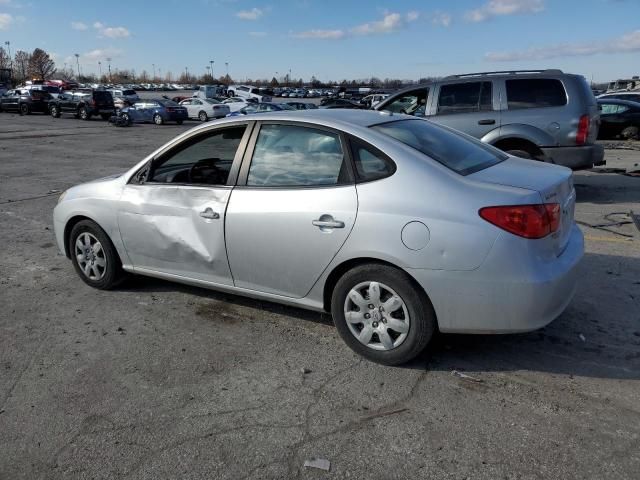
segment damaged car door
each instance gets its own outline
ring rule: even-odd
[[[122,241],[134,270],[149,273],[155,272],[226,285],[233,285],[226,254],[224,224],[227,205],[235,182],[237,169],[243,153],[249,126],[245,123],[228,125],[188,137],[159,155],[134,175],[123,190],[118,213],[118,220]]]

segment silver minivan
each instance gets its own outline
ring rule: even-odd
[[[595,144],[600,122],[599,112],[596,100],[586,80],[581,75],[567,74],[559,70],[537,70],[533,71],[507,71],[478,73],[450,76],[440,80],[403,89],[376,105],[374,109],[425,117],[434,122],[459,130],[516,156],[564,165],[573,169],[583,169],[604,164],[604,151],[602,146]]]

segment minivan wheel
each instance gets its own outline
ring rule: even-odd
[[[81,107],[79,110],[79,118],[86,121],[90,119],[90,117],[89,113],[85,107]]]
[[[201,122],[205,122],[208,120],[208,116],[206,112],[205,111],[201,111],[200,113],[199,111],[198,117]]]
[[[19,111],[20,115],[26,115],[30,114],[30,110],[28,105],[24,103],[22,104],[20,104]]]
[[[118,285],[124,277],[124,273],[122,269],[120,260],[116,250],[106,233],[94,222],[90,220],[83,220],[74,225],[69,238],[69,250],[72,262],[77,273],[84,282],[90,286],[100,289],[110,289]]]
[[[163,125],[164,121],[161,115],[157,114],[156,114],[153,116],[153,120],[156,125]]]
[[[626,127],[623,131],[622,129],[621,135],[624,139],[637,140],[639,137],[639,131],[638,127],[632,126],[628,127]]]
[[[360,265],[347,272],[338,280],[332,294],[331,303],[331,312],[338,332],[350,348],[361,355],[375,362],[387,365],[396,365],[408,362],[422,352],[429,342],[436,329],[435,313],[426,295],[419,289],[405,272],[389,266],[377,264]]]

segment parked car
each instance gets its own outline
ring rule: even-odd
[[[227,115],[228,116],[234,116],[251,114],[258,113],[263,113],[280,111],[291,110],[295,110],[294,108],[284,103],[274,104],[276,103],[267,103],[264,102],[260,103],[256,103],[254,104],[250,103],[246,106],[238,110]]]
[[[158,125],[162,125],[168,121],[172,121],[181,124],[189,117],[186,108],[170,100],[164,99],[144,99],[120,110],[120,116],[132,123],[143,123],[152,122]]]
[[[252,98],[232,97],[223,101],[224,104],[229,106],[231,113],[235,112],[245,107],[250,104],[254,104],[258,103],[257,99]]]
[[[21,115],[25,115],[33,113],[48,113],[48,105],[53,97],[47,92],[41,90],[29,89],[13,89],[5,92],[0,98],[0,111],[13,112],[17,112]]]
[[[599,114],[597,104],[587,82],[582,76],[564,73],[559,70],[526,71],[492,72],[451,76],[435,82],[407,88],[398,92],[377,105],[374,109],[425,117],[434,122],[451,127],[473,136],[516,156],[564,165],[574,169],[590,168],[604,163],[604,148],[596,144],[599,122]]]
[[[580,260],[584,249],[582,233],[573,220],[575,193],[569,168],[520,159],[445,127],[416,118],[354,110],[317,110],[231,118],[205,123],[162,146],[125,173],[73,187],[62,194],[53,213],[56,242],[85,283],[99,289],[111,289],[121,281],[126,271],[331,313],[339,334],[354,351],[378,363],[399,364],[416,357],[428,344],[435,331],[454,333],[498,333],[530,331],[547,325],[567,307],[575,291]]]
[[[363,105],[367,108],[373,108],[382,101],[389,97],[389,94],[371,94],[364,97],[360,102]]]
[[[640,103],[612,98],[602,98],[597,100],[600,108],[600,116],[601,122],[598,139],[608,139],[620,137],[627,139],[639,139],[640,127]]]
[[[605,93],[597,96],[597,100],[604,99],[617,99],[631,101],[636,102],[640,102],[640,91],[636,91],[634,92],[627,92]]]
[[[234,85],[227,88],[227,95],[230,97],[239,97],[247,99],[251,98],[255,99],[259,102],[271,102],[272,98],[271,95],[263,94],[258,87],[253,86],[241,85]]]
[[[49,112],[53,117],[58,118],[63,114],[68,113],[72,114],[77,118],[84,120],[90,120],[92,116],[99,116],[104,120],[108,120],[115,112],[115,107],[112,95],[108,92],[104,90],[90,90],[79,90],[61,93],[57,99],[54,99],[49,102]]]
[[[29,90],[38,90],[46,92],[50,94],[53,98],[57,98],[61,92],[61,88],[55,85],[41,84],[33,84],[29,85],[25,85],[17,88]]]
[[[298,110],[317,109],[318,107],[314,103],[308,102],[302,102],[291,101],[287,102],[284,102],[280,105],[287,105],[293,108],[294,109]]]
[[[365,107],[350,100],[338,98],[326,98],[321,100],[320,108],[327,109],[361,109]]]
[[[201,121],[207,121],[211,118],[220,118],[224,117],[230,113],[230,109],[228,105],[226,105],[219,101],[211,98],[207,99],[194,98],[181,101],[179,104],[187,109],[188,117],[194,119],[198,119]]]
[[[140,100],[139,96],[134,90],[130,89],[111,89],[107,91],[109,91],[114,99],[119,98],[123,99],[130,104],[132,104]]]
[[[197,91],[193,93],[193,97],[197,97],[201,99],[222,97],[226,96],[227,90],[226,86],[222,85],[200,85]]]

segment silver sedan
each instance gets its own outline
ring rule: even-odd
[[[127,172],[71,188],[62,195],[53,214],[58,248],[70,258],[80,278],[91,287],[107,289],[117,286],[128,273],[151,276],[330,313],[341,336],[353,351],[382,364],[405,363],[425,349],[435,331],[462,333],[503,333],[528,331],[543,327],[563,312],[574,294],[577,266],[583,254],[583,238],[573,219],[575,196],[570,169],[512,157],[464,135],[422,119],[383,112],[347,110],[314,110],[298,112],[266,113],[257,117],[235,117],[200,125],[162,146]]]

